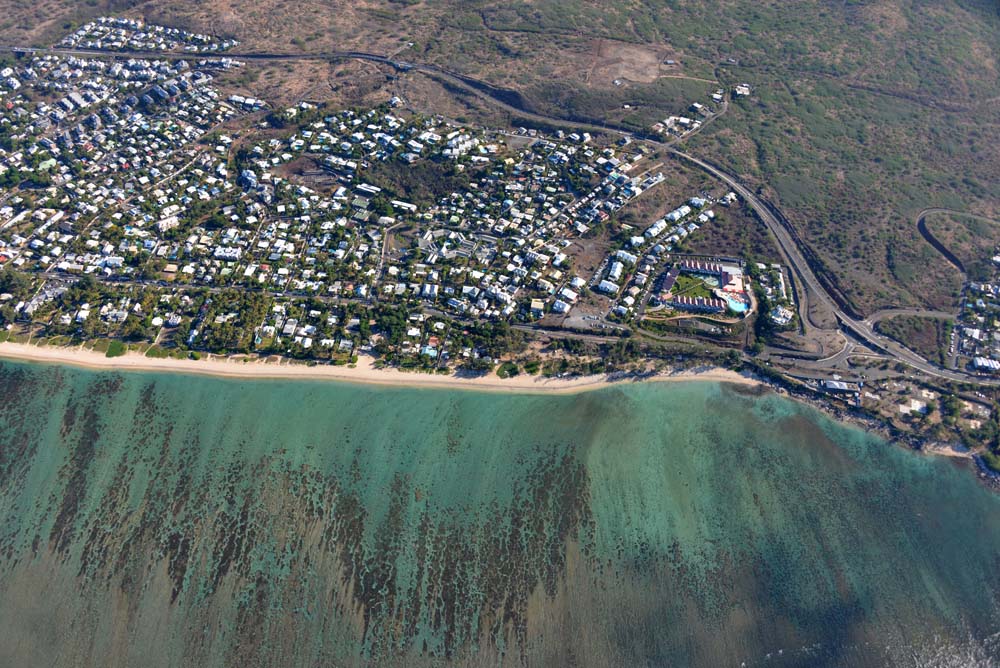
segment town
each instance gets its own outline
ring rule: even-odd
[[[502,668],[644,666],[773,668],[1000,667],[1000,588],[994,584],[1000,544],[1000,22],[997,1],[494,0],[252,1],[10,0],[0,30],[0,668],[192,667]]]
[[[669,148],[753,94],[749,83],[721,89],[652,127],[650,138],[571,127],[487,127],[414,110],[393,94],[372,105],[344,108],[309,100],[279,107],[226,82],[250,66],[232,51],[239,43],[128,19],[101,17],[64,37],[58,50],[27,50],[5,58],[0,73],[0,336],[7,341],[86,346],[114,357],[129,351],[152,357],[297,360],[309,364],[355,365],[363,354],[379,364],[434,373],[581,375],[627,371],[638,373],[701,360],[714,364],[748,364],[759,373],[780,375],[841,405],[865,409],[905,428],[927,425],[928,408],[948,395],[904,381],[874,334],[860,346],[848,338],[841,353],[813,361],[792,354],[805,340],[796,286],[802,279],[763,233],[751,244],[746,235],[765,228],[760,203],[730,180],[689,177]],[[995,316],[999,277],[967,284],[959,322],[947,330],[948,352],[933,360],[963,379],[1000,376],[1000,342]],[[968,402],[951,414],[975,434],[993,415],[986,400],[967,394]]]
[[[620,334],[643,321],[700,314],[731,322],[747,317],[757,306],[741,259],[689,257],[674,247],[714,222],[718,210],[739,204],[735,192],[695,192],[640,230],[624,224],[612,238],[592,242],[594,231],[667,179],[648,146],[582,132],[485,129],[405,112],[396,98],[368,110],[338,110],[307,103],[272,111],[264,100],[219,92],[214,81],[217,74],[244,66],[238,59],[116,59],[36,53],[4,67],[0,220],[0,258],[5,268],[0,302],[6,327],[37,336],[146,342],[150,354],[271,354],[343,362],[362,352],[405,363],[441,368],[453,361],[490,369],[498,352],[451,334],[476,323],[565,327]],[[135,21],[102,18],[75,31],[63,44],[94,49],[222,51],[234,44]],[[791,323],[791,298],[775,265],[781,292],[769,317]],[[440,192],[414,185],[431,179],[448,186]]]

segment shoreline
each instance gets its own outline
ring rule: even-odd
[[[259,359],[248,361],[225,357],[211,357],[199,360],[166,358],[152,358],[133,352],[110,358],[99,352],[82,348],[50,347],[19,343],[2,342],[0,346],[0,359],[15,361],[68,366],[92,370],[174,373],[252,380],[295,380],[332,381],[393,387],[451,389],[523,394],[570,394],[601,389],[627,382],[686,382],[695,381],[727,383],[756,387],[768,385],[757,378],[719,367],[707,366],[670,373],[652,373],[645,375],[630,373],[553,378],[523,374],[502,380],[493,372],[483,375],[449,375],[402,371],[396,368],[377,368],[373,357],[361,355],[355,367],[326,364],[310,365],[292,362],[270,362]]]
[[[982,467],[972,452],[960,450],[949,444],[930,442],[915,443],[894,435],[887,425],[830,406],[786,387],[777,388],[773,383],[749,374],[709,365],[673,371],[642,374],[631,372],[562,378],[548,378],[523,374],[503,380],[493,372],[485,375],[446,375],[403,371],[393,367],[377,368],[373,357],[362,355],[354,367],[326,364],[310,365],[289,361],[271,362],[258,358],[246,361],[237,358],[213,356],[206,359],[151,358],[134,352],[111,358],[100,352],[86,349],[2,342],[0,346],[0,360],[36,364],[71,367],[95,371],[142,372],[203,376],[236,380],[290,380],[320,382],[328,381],[352,384],[411,389],[420,388],[528,395],[568,395],[604,389],[628,383],[687,382],[699,381],[731,384],[754,389],[768,388],[809,406],[839,422],[877,433],[888,442],[931,457],[969,462]],[[991,487],[1000,488],[1000,481],[991,475]]]

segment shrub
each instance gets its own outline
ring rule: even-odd
[[[517,364],[513,362],[506,362],[497,369],[497,376],[504,379],[516,376],[521,372]]]

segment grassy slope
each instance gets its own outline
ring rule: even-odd
[[[882,321],[877,324],[877,329],[884,334],[905,344],[926,358],[943,364],[948,346],[951,321],[910,316],[899,316]]]

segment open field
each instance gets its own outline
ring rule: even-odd
[[[663,182],[642,193],[640,197],[630,201],[628,205],[615,213],[616,220],[623,225],[631,226],[637,232],[642,232],[653,221],[682,204],[689,198],[705,190],[721,190],[711,179],[704,174],[677,160],[666,160],[660,155],[652,155],[641,165],[640,170],[648,170],[653,173],[662,172],[665,178]],[[637,169],[634,174],[641,173]]]
[[[910,348],[929,360],[944,364],[949,343],[949,334],[953,322],[940,319],[914,316],[899,316],[879,322],[877,328],[882,333],[906,344]]]
[[[770,263],[780,262],[781,257],[767,229],[753,213],[737,206],[727,207],[715,207],[716,218],[705,226],[708,233],[695,235],[683,241],[683,250],[690,253],[750,258],[754,261]]]

